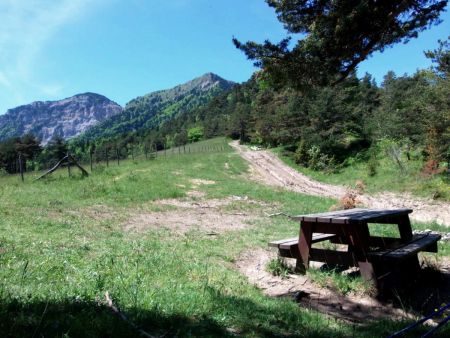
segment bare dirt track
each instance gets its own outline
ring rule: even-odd
[[[234,141],[229,144],[250,164],[251,178],[268,185],[278,187],[305,194],[324,197],[340,199],[349,191],[348,187],[327,184],[316,181],[296,171],[285,164],[274,154],[266,150],[253,150],[239,144],[238,141]],[[385,192],[374,195],[360,194],[357,197],[358,203],[371,208],[409,208],[414,210],[410,216],[413,220],[421,222],[435,222],[446,226],[450,226],[450,203],[428,199],[421,199],[405,193],[400,194],[389,192]]]

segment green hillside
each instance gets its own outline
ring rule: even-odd
[[[80,136],[77,140],[111,139],[126,133],[137,131],[154,129],[160,126],[163,122],[168,121],[185,112],[191,111],[208,103],[214,97],[226,90],[232,87],[234,83],[227,81],[212,73],[209,73],[183,84],[167,90],[156,91],[130,101],[125,107],[124,111],[120,114],[112,117],[93,127]]]

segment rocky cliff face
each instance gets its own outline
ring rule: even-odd
[[[42,144],[46,144],[54,136],[59,135],[66,139],[76,136],[102,121],[110,117],[118,114],[122,112],[122,107],[105,97],[101,95],[93,93],[86,93],[76,95],[72,97],[57,101],[35,102],[8,110],[5,115],[0,115],[0,140],[16,136],[20,136],[31,132],[42,140]]]

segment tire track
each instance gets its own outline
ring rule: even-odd
[[[230,143],[230,144],[240,156],[249,162],[251,173],[251,178],[258,181],[271,186],[284,188],[291,191],[309,195],[339,199],[351,190],[343,186],[332,185],[316,181],[305,175],[296,171],[281,161],[277,156],[270,152],[265,150],[253,150],[239,144],[237,140]],[[450,227],[450,203],[428,199],[422,199],[412,196],[408,193],[400,193],[384,192],[372,196],[366,194],[358,195],[357,201],[368,207],[380,209],[399,208],[409,208],[415,211],[410,215],[413,220],[426,223],[433,222]]]

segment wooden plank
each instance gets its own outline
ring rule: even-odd
[[[279,245],[284,243],[293,241],[297,240],[298,242],[298,237],[299,236],[287,239],[278,240],[270,242],[267,244],[271,247],[279,247]]]
[[[298,242],[299,238],[297,237],[293,237],[295,238],[284,239],[270,242],[267,244],[271,247],[276,247],[284,249],[289,249],[289,247],[294,245],[298,245]],[[328,240],[334,239],[338,236],[334,234],[317,233],[313,233],[312,239],[312,243],[315,243]]]
[[[304,220],[305,221],[316,221],[317,218],[321,218],[328,219],[328,220],[335,217],[341,217],[346,215],[350,215],[356,212],[366,211],[371,209],[367,209],[353,208],[355,209],[340,210],[321,213],[312,214],[304,215],[293,216],[292,219],[300,221]]]
[[[336,264],[346,266],[356,266],[356,260],[353,253],[349,252],[330,250],[325,249],[311,248],[310,251],[310,260],[313,261],[324,262],[328,264]]]
[[[298,246],[299,239],[297,237],[296,239],[288,242],[282,243],[279,246],[280,249],[286,249],[290,250],[292,247],[297,246]]]
[[[345,266],[356,266],[356,259],[353,254],[349,252],[330,250],[325,249],[311,248],[309,252],[309,260],[313,261],[322,262],[329,264],[333,264]],[[301,257],[298,248],[293,247],[290,249],[280,249],[279,253],[280,257],[301,259]]]
[[[403,209],[381,210],[372,210],[368,209],[346,217],[338,217],[333,219],[331,223],[339,223],[337,224],[347,223],[351,224],[358,223],[395,223],[403,216],[407,215],[413,211],[410,209]]]
[[[429,234],[419,238],[414,238],[407,244],[395,249],[379,251],[369,253],[368,256],[372,258],[379,259],[396,259],[398,260],[403,259],[418,253],[418,252],[431,250],[433,252],[437,251],[437,242],[442,236],[438,234]]]
[[[352,209],[344,210],[305,215],[300,215],[292,217],[292,219],[299,221],[330,223],[342,224],[366,222],[372,222],[378,220],[382,220],[385,218],[392,217],[395,221],[395,217],[408,214],[413,211],[410,209],[391,209],[387,210],[379,209],[367,209],[356,208]]]
[[[397,246],[401,244],[401,240],[400,238],[388,237],[375,236],[371,236],[369,239],[369,246],[372,247],[391,248],[395,245],[397,245]]]
[[[335,238],[339,236],[335,235],[337,234],[320,233],[314,233],[313,232],[312,243],[315,243],[330,240]]]

